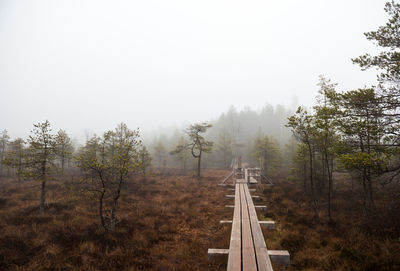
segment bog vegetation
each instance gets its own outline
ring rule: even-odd
[[[11,139],[5,129],[0,136],[0,222],[0,269],[90,269],[189,270],[225,269],[223,263],[207,263],[206,249],[217,244],[228,247],[230,231],[217,223],[223,216],[230,217],[229,211],[223,209],[224,192],[217,189],[217,183],[230,171],[232,159],[240,156],[245,164],[261,168],[262,174],[274,182],[276,186],[268,189],[260,185],[264,203],[271,207],[261,215],[278,220],[278,232],[265,234],[267,243],[275,249],[288,248],[292,258],[291,270],[400,270],[400,264],[400,88],[400,47],[400,5],[392,1],[384,6],[389,18],[387,24],[364,35],[383,50],[376,56],[365,54],[352,60],[363,69],[377,68],[380,72],[375,85],[352,90],[338,90],[338,85],[322,75],[319,79],[317,96],[313,108],[299,107],[295,110],[267,105],[260,112],[248,108],[239,112],[233,107],[217,119],[209,122],[192,124],[184,131],[176,131],[169,135],[162,134],[142,140],[139,130],[131,130],[123,123],[100,136],[94,135],[82,145],[75,143],[64,130],[53,133],[49,121],[35,124],[28,139]]]

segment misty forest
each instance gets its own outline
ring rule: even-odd
[[[193,88],[175,92],[170,84],[175,79],[174,68],[184,75],[220,68],[197,59],[199,67],[177,67],[187,59],[194,60],[188,48],[194,45],[163,36],[157,46],[177,46],[177,52],[157,51],[156,56],[182,53],[184,58],[169,62],[171,82],[156,74],[163,65],[148,57],[142,66],[125,73],[122,66],[105,62],[119,73],[110,74],[101,61],[74,71],[62,63],[76,56],[52,47],[58,42],[72,44],[66,37],[63,41],[41,40],[40,45],[49,48],[36,54],[31,43],[15,45],[5,38],[20,35],[6,19],[0,20],[0,43],[9,44],[0,46],[0,71],[8,71],[0,80],[2,107],[0,124],[0,270],[389,270],[400,270],[400,2],[389,1],[369,10],[373,14],[382,14],[382,19],[374,25],[353,21],[365,31],[358,33],[369,47],[358,44],[348,57],[326,47],[318,57],[321,63],[316,75],[307,68],[315,62],[306,60],[295,69],[288,64],[271,90],[255,93],[243,87],[219,93],[223,81],[208,81],[206,86],[193,80]],[[150,86],[167,84],[162,96],[145,87],[130,94],[100,101],[103,91],[119,96],[123,76],[130,80],[146,80],[135,76],[135,71],[154,73]],[[49,84],[41,82],[42,64],[35,64],[37,79],[32,87],[29,73],[16,73],[24,54],[35,55],[36,62],[55,61],[48,71],[61,69],[63,76],[55,76]],[[95,70],[76,92],[66,89],[56,93],[57,80],[70,81],[90,67]],[[13,1],[0,1],[0,15],[17,16]],[[101,81],[110,78],[103,88],[85,92],[90,80]],[[199,7],[175,2],[176,9],[194,15]],[[50,25],[48,36],[63,31],[59,26],[43,19],[37,26]],[[230,80],[246,80],[246,76],[233,75],[233,68],[218,75]],[[325,55],[352,66],[347,70],[324,60]],[[215,13],[202,10],[201,22],[213,22]],[[143,17],[162,13],[155,2],[150,11],[144,8]],[[300,5],[285,1],[287,10],[306,12]],[[88,25],[102,19],[93,13],[84,13]],[[19,87],[30,89],[23,96],[13,91],[13,79]],[[297,35],[298,44],[284,45],[296,51],[307,36]],[[293,86],[296,99],[283,92],[284,86]],[[191,88],[191,77],[173,86]],[[249,21],[256,10],[253,6],[243,10]],[[79,32],[82,40],[96,39],[95,34]],[[195,39],[184,26],[175,30],[186,32],[184,40]],[[240,20],[220,13],[219,22]],[[124,4],[109,1],[108,6],[117,5],[123,17]],[[59,8],[49,2],[43,14]],[[343,17],[354,13],[356,8],[350,4]],[[18,54],[22,47],[28,50],[18,58],[5,55]],[[160,125],[150,126],[151,116],[160,120]],[[153,26],[143,26],[150,40]],[[211,27],[202,29],[196,24],[194,31],[215,31]],[[213,39],[219,47],[228,36]],[[246,103],[248,95],[263,103]],[[113,51],[104,38],[102,50]],[[305,90],[302,81],[311,80],[311,88]],[[353,45],[343,35],[343,48]],[[129,112],[135,108],[148,108],[152,111]],[[275,51],[283,63],[285,51]],[[238,92],[243,101],[228,98]],[[249,89],[258,84],[249,76]],[[219,85],[209,91],[199,89],[215,84]],[[84,9],[83,4],[74,3],[76,10]],[[345,26],[335,33],[340,37],[345,31]],[[173,14],[165,21],[168,25],[174,21]],[[21,2],[16,8],[30,9]],[[78,93],[82,99],[66,97]],[[116,30],[110,39],[123,34]],[[46,96],[41,87],[50,87]],[[20,21],[21,26],[36,22]],[[104,26],[98,33],[111,30]],[[365,81],[358,74],[369,75]],[[342,20],[337,13],[333,21]],[[365,12],[371,4],[366,0]],[[40,14],[40,7],[31,11]],[[225,107],[214,107],[223,102]]]

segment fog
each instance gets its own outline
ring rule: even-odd
[[[88,1],[32,1],[0,0],[0,129],[7,129],[11,137],[26,137],[34,123],[48,119],[55,130],[64,129],[73,137],[83,140],[87,134],[104,132],[122,121],[132,128],[139,127],[144,132],[174,125],[216,119],[232,105],[240,110],[247,106],[257,111],[267,104],[283,105],[289,108],[298,105],[311,105],[317,92],[318,75],[323,74],[339,84],[339,89],[351,89],[373,84],[376,78],[374,71],[363,72],[350,60],[364,53],[377,51],[373,45],[365,39],[363,32],[374,30],[388,19],[383,9],[385,1],[377,0],[297,1],[293,0],[277,1],[177,1]]]

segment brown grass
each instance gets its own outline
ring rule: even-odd
[[[390,202],[388,198],[393,199],[393,188],[377,189],[376,198],[377,211],[373,216],[365,217],[362,212],[360,193],[357,189],[352,192],[350,185],[342,179],[349,176],[337,176],[336,189],[333,204],[334,225],[327,223],[326,203],[321,199],[320,221],[314,223],[312,219],[313,215],[310,199],[304,195],[301,185],[289,182],[282,176],[277,184],[271,188],[264,188],[265,202],[270,207],[264,216],[273,217],[279,228],[275,231],[265,232],[266,242],[269,247],[288,250],[291,255],[291,265],[289,270],[400,270],[400,208],[394,208],[399,202]]]
[[[167,174],[134,180],[124,189],[117,214],[120,222],[115,233],[107,233],[101,228],[97,214],[97,203],[78,193],[79,187],[67,189],[58,181],[48,182],[47,209],[43,214],[38,211],[40,187],[35,181],[19,184],[14,180],[2,178],[0,188],[0,270],[226,270],[226,261],[207,262],[207,248],[229,248],[230,226],[218,224],[220,220],[232,219],[232,209],[223,207],[234,202],[224,196],[230,193],[217,185],[229,172],[220,170],[205,171],[202,184],[198,185],[194,177],[190,176]],[[292,185],[282,176],[274,187],[259,186],[258,194],[262,196],[262,203],[268,206],[267,211],[259,212],[259,219],[272,219],[276,221],[277,231],[264,231],[268,248],[289,250],[292,262],[289,270],[400,270],[400,243],[396,219],[391,226],[383,221],[373,222],[363,219],[358,207],[359,199],[345,189],[336,189],[334,210],[336,225],[329,225],[322,219],[320,223],[313,223],[309,203],[301,190],[301,185]],[[378,201],[378,205],[385,201]]]
[[[120,222],[115,233],[107,233],[101,228],[97,214],[97,203],[84,197],[77,192],[78,188],[67,190],[57,180],[47,185],[47,210],[42,214],[37,210],[40,188],[36,182],[17,183],[13,180],[1,180],[0,197],[0,270],[214,270],[224,269],[224,263],[215,263],[211,264],[207,262],[207,249],[211,247],[228,248],[230,229],[219,225],[219,220],[230,217],[231,210],[227,210],[224,205],[229,203],[229,199],[225,199],[226,192],[216,185],[227,173],[223,171],[209,171],[204,174],[203,182],[199,186],[192,176],[180,176],[148,177],[146,181],[142,179],[131,182],[123,192],[118,211]]]

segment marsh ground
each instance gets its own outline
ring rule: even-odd
[[[223,206],[232,203],[232,199],[226,199],[227,189],[217,185],[229,172],[224,170],[206,170],[199,186],[193,176],[165,174],[132,180],[124,189],[118,211],[119,222],[116,233],[106,233],[101,226],[97,214],[97,203],[80,193],[78,185],[66,185],[58,181],[48,182],[47,209],[41,214],[38,209],[40,185],[33,181],[17,182],[13,179],[2,178],[0,186],[0,270],[223,270],[227,267],[225,261],[207,262],[207,248],[229,248],[230,226],[219,225],[219,221],[232,218],[232,210]],[[325,223],[323,217],[319,223],[312,222],[312,213],[300,185],[289,183],[284,175],[276,177],[276,186],[259,185],[257,194],[262,196],[261,203],[268,206],[268,210],[258,213],[260,219],[276,220],[277,230],[264,232],[268,248],[290,250],[292,264],[288,270],[400,270],[400,242],[396,219],[392,223],[394,228],[390,228],[387,223],[383,226],[367,224],[356,207],[358,199],[338,186],[335,196],[334,212],[336,221],[334,225]]]

